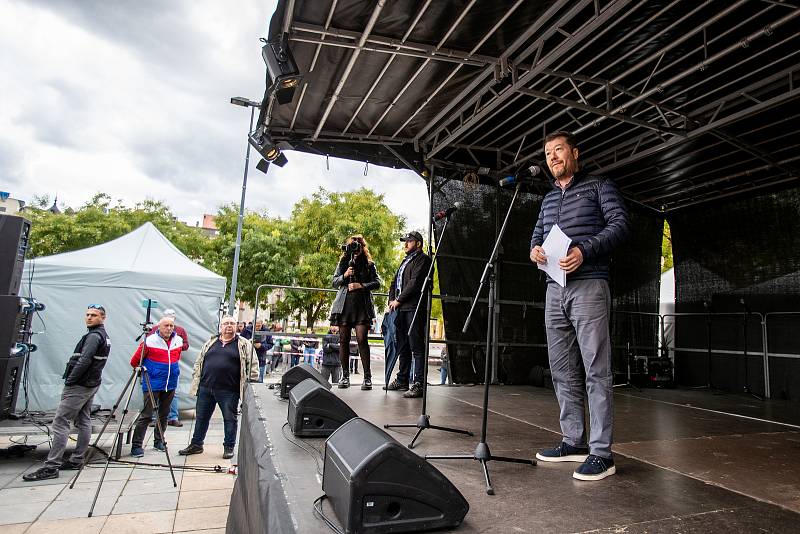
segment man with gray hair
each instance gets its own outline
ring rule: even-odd
[[[237,333],[237,322],[233,317],[225,315],[220,321],[220,333],[207,341],[203,346],[195,362],[190,393],[197,397],[196,406],[196,419],[192,438],[189,446],[179,451],[181,455],[203,454],[203,446],[210,420],[216,406],[220,407],[224,424],[223,459],[233,458],[238,424],[238,407],[246,382],[258,380],[258,363],[250,342]]]
[[[169,426],[182,427],[183,425],[179,418],[177,391],[176,388],[175,394],[171,403],[167,423]],[[175,334],[181,337],[183,341],[182,352],[186,352],[189,348],[189,343],[188,336],[185,329],[175,323],[174,330]],[[176,310],[169,308],[164,310],[162,317],[170,317],[176,322]],[[153,327],[150,333],[153,334],[159,330],[157,325]],[[154,427],[154,422],[149,425]]]

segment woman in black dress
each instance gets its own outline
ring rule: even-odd
[[[349,388],[349,348],[351,336],[351,330],[355,328],[358,347],[364,374],[361,390],[368,390],[372,388],[370,365],[370,352],[367,336],[375,315],[374,306],[371,291],[380,288],[380,279],[365,240],[360,234],[348,238],[332,280],[333,287],[339,290],[331,308],[330,324],[339,326],[340,346],[340,357],[342,368],[342,377],[338,384],[339,388]]]

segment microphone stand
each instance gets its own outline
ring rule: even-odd
[[[421,414],[415,424],[385,424],[383,428],[414,428],[418,429],[413,439],[408,445],[409,450],[413,448],[417,439],[425,429],[431,429],[473,436],[472,432],[465,430],[434,425],[430,425],[430,417],[427,413],[428,363],[430,350],[429,341],[429,329],[427,326],[424,330],[424,358],[422,385],[423,389]],[[432,296],[428,293],[432,293],[432,275],[438,253],[450,219],[450,215],[446,215],[444,225],[428,271],[408,330],[408,336],[410,337],[420,310],[423,297],[428,294],[426,310],[426,316],[430,319]],[[432,246],[429,242],[429,254]]]
[[[492,251],[483,272],[478,289],[473,300],[468,316],[462,329],[462,334],[467,332],[474,310],[486,281],[489,280],[488,301],[488,311],[485,358],[484,385],[484,393],[482,413],[481,439],[472,455],[426,455],[425,459],[472,459],[481,463],[486,484],[486,493],[494,496],[494,489],[491,482],[488,470],[488,462],[493,460],[504,462],[536,465],[536,460],[497,456],[491,454],[487,441],[487,428],[490,376],[490,363],[492,359],[492,351],[494,339],[494,330],[493,326],[495,306],[496,278],[495,265],[500,244],[505,232],[510,215],[518,195],[521,184],[518,182]]]

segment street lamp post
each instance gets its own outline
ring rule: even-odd
[[[241,242],[242,228],[244,215],[246,191],[250,152],[250,144],[248,141],[247,146],[242,186],[242,190],[237,227],[237,232],[235,246],[228,310],[229,315],[233,316],[238,320],[238,316],[234,316],[234,310],[236,305],[236,294]],[[232,97],[231,103],[237,105],[251,108],[250,126],[248,132],[248,136],[253,130],[254,115],[256,108],[260,107],[260,103],[241,97]]]

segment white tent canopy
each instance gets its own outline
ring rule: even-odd
[[[194,407],[194,399],[188,395],[192,367],[202,343],[217,331],[218,314],[226,286],[226,279],[195,263],[178,250],[155,226],[148,222],[130,233],[104,244],[72,252],[29,260],[25,264],[22,292],[45,304],[46,308],[34,322],[34,342],[39,349],[30,355],[28,387],[30,410],[50,410],[57,406],[63,386],[62,373],[76,343],[85,332],[84,314],[88,304],[101,304],[107,311],[106,328],[112,343],[112,350],[103,375],[103,383],[94,401],[106,408],[113,407],[131,373],[130,358],[135,350],[146,312],[141,303],[148,298],[159,302],[152,314],[152,322],[157,322],[165,308],[176,309],[176,323],[187,331],[191,349],[182,355],[180,384],[178,390],[181,410]],[[21,391],[16,408],[24,408],[24,395]],[[141,401],[141,392],[133,395],[137,406]]]

